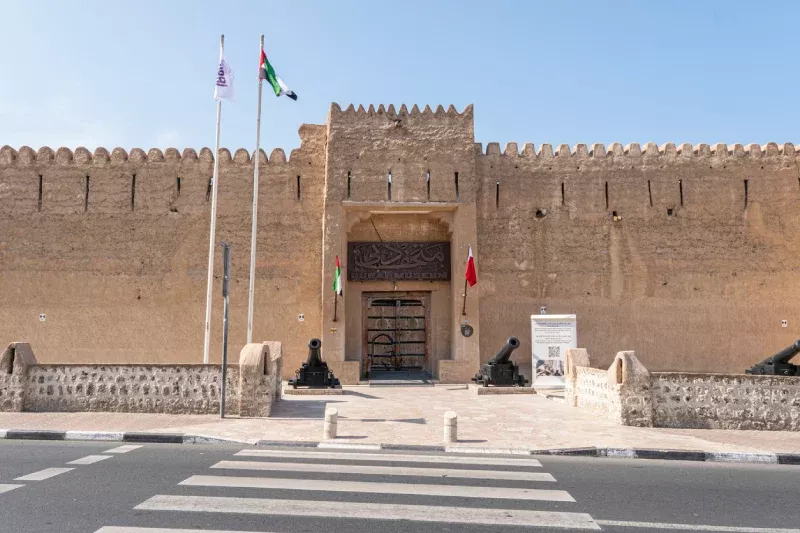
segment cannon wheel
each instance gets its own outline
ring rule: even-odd
[[[490,379],[489,377],[484,375],[481,380],[483,388],[484,387],[488,387]]]

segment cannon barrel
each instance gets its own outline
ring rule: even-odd
[[[519,340],[515,337],[510,337],[502,348],[495,354],[493,358],[488,361],[488,365],[506,364],[508,363],[512,352],[518,348],[520,344]]]
[[[792,344],[761,362],[760,364],[768,364],[772,365],[777,364],[785,364],[794,357],[797,353],[800,353],[800,340],[797,340]]]
[[[308,346],[309,350],[306,364],[310,367],[316,367],[321,366],[322,362],[320,354],[321,343],[320,339],[314,338],[308,342]]]

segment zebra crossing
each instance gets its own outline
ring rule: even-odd
[[[147,516],[146,523],[126,525],[116,524],[103,527],[94,533],[237,533],[309,531],[296,521],[309,518],[317,524],[334,519],[329,531],[351,531],[357,526],[341,528],[341,519],[350,524],[377,520],[385,523],[416,522],[418,531],[439,531],[448,524],[467,526],[509,526],[523,530],[599,530],[601,526],[588,514],[580,512],[579,505],[569,493],[558,488],[557,479],[542,470],[542,463],[532,458],[516,458],[326,451],[271,449],[245,449],[179,482],[171,494],[156,494],[134,507],[138,516]],[[226,527],[233,523],[241,525],[246,518],[264,524],[262,517],[270,517],[270,529],[254,529],[249,525],[243,529]],[[211,524],[222,526],[210,529],[186,528],[185,516],[205,527]],[[275,517],[292,518],[276,523]]]

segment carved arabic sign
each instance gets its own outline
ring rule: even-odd
[[[400,280],[433,280],[445,281],[450,280],[450,242],[349,242],[348,247],[348,259],[347,272],[349,281]]]

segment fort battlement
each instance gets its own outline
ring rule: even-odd
[[[749,145],[719,143],[712,145],[701,143],[697,145],[666,143],[659,146],[651,142],[642,146],[638,143],[630,143],[624,146],[619,143],[612,143],[607,147],[602,142],[590,145],[580,143],[571,147],[566,144],[558,145],[555,150],[551,144],[542,144],[537,151],[533,143],[524,143],[521,152],[516,142],[509,142],[502,151],[499,143],[489,142],[484,151],[482,143],[475,143],[476,155],[490,157],[515,157],[523,159],[595,159],[624,157],[631,158],[718,158],[744,158],[757,159],[779,157],[789,160],[800,156],[793,143],[747,144]],[[65,146],[54,150],[46,145],[36,150],[24,145],[17,150],[7,145],[0,147],[0,167],[25,167],[51,165],[67,166],[72,165],[86,165],[127,164],[163,163],[175,165],[188,164],[213,164],[214,156],[211,148],[203,147],[199,152],[189,147],[180,152],[177,148],[168,148],[164,151],[158,148],[152,148],[147,151],[135,147],[129,152],[118,146],[110,152],[104,147],[97,148],[93,153],[84,147],[77,147],[74,152]],[[220,165],[253,166],[256,155],[243,148],[237,149],[232,156],[230,149],[222,147],[219,151]],[[292,150],[289,158],[282,148],[274,148],[268,156],[264,150],[260,150],[260,165],[284,165],[303,155],[303,147]],[[370,111],[359,110],[354,113],[381,114],[370,106]]]
[[[601,143],[595,143],[590,147],[586,144],[576,144],[571,148],[566,144],[561,144],[554,150],[552,144],[542,144],[538,152],[532,143],[524,143],[521,153],[516,142],[510,142],[506,144],[505,150],[501,151],[499,143],[489,142],[484,153],[481,143],[476,143],[477,155],[516,157],[531,159],[575,158],[575,159],[620,157],[637,158],[641,157],[646,158],[702,158],[706,157],[721,158],[746,158],[759,159],[765,157],[796,157],[798,153],[792,143],[779,144],[772,142],[763,145],[753,144],[744,145],[736,143],[730,146],[724,143],[719,143],[712,145],[701,143],[693,146],[689,143],[677,144],[669,142],[659,146],[652,142],[648,142],[643,147],[638,143],[630,143],[624,146],[619,143],[612,143],[607,147]]]
[[[213,150],[205,146],[198,152],[190,147],[181,152],[175,148],[168,148],[163,151],[158,148],[152,148],[147,151],[135,147],[129,152],[119,146],[110,151],[100,146],[93,153],[84,147],[78,147],[73,151],[66,147],[61,147],[54,151],[51,147],[45,146],[36,150],[24,145],[17,150],[5,144],[0,150],[0,167],[25,167],[54,165],[66,167],[70,166],[87,165],[98,166],[127,164],[131,166],[143,165],[149,163],[162,163],[174,165],[209,165],[214,163]],[[291,151],[289,159],[282,148],[273,149],[268,158],[264,149],[260,150],[260,165],[284,165],[309,156],[317,155],[324,144],[324,140],[313,138],[321,134],[324,138],[324,126],[304,124],[299,130],[302,146]],[[228,148],[220,148],[219,155],[220,165],[253,166],[256,155],[243,148],[235,150],[234,155]]]
[[[418,105],[413,105],[410,111],[406,105],[402,104],[397,112],[393,104],[386,106],[380,104],[377,108],[371,103],[366,109],[362,104],[356,108],[352,103],[343,111],[338,103],[332,103],[330,110],[330,114],[334,116],[340,115],[363,116],[376,116],[381,115],[403,117],[421,117],[428,118],[455,117],[460,117],[473,118],[473,105],[467,105],[462,112],[457,111],[454,105],[450,104],[446,111],[442,105],[438,105],[435,111],[428,105],[424,106],[423,110],[419,109]]]
[[[97,148],[93,153],[83,147],[78,147],[74,152],[66,147],[60,147],[55,151],[47,145],[36,151],[26,145],[17,150],[5,144],[0,150],[0,166],[25,166],[54,164],[66,166],[71,164],[84,165],[120,164],[127,163],[134,164],[156,163],[179,164],[206,163],[210,164],[214,162],[213,151],[207,147],[202,148],[199,153],[191,148],[184,149],[182,153],[177,148],[169,148],[164,151],[158,148],[153,148],[146,151],[135,147],[128,153],[124,148],[118,147],[109,152],[105,147]],[[252,155],[246,149],[240,148],[232,156],[230,150],[224,147],[219,150],[220,164],[229,164],[244,165],[255,164],[255,151]],[[284,164],[289,161],[283,149],[275,148],[268,158],[264,149],[260,150],[260,164]]]

